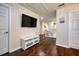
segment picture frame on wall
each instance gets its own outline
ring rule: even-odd
[[[63,17],[59,18],[59,23],[65,23],[65,19],[66,18]]]

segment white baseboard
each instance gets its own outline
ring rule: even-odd
[[[70,47],[66,45],[57,44],[55,45],[59,46],[67,48],[71,48]]]
[[[21,49],[21,47],[18,47],[14,49],[9,51],[9,53],[11,53],[19,49]]]

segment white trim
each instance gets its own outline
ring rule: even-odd
[[[8,52],[11,53],[17,50],[21,49],[21,47],[18,47],[10,51]]]
[[[67,48],[71,48],[70,47],[66,45],[57,44],[55,45],[59,46]]]
[[[72,36],[72,28],[71,30],[72,24],[71,13],[73,11],[69,11],[69,35],[68,40],[69,38],[68,43],[71,48],[71,46],[72,41],[71,43]]]

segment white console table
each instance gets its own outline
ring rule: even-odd
[[[39,43],[39,35],[28,35],[30,36],[26,36],[21,39],[21,48],[24,50],[38,43]]]

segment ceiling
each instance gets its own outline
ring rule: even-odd
[[[36,13],[42,17],[42,19],[48,19],[55,18],[56,12],[56,10],[58,6],[59,5],[62,3],[21,3],[19,4],[26,8],[31,10],[32,11]]]

